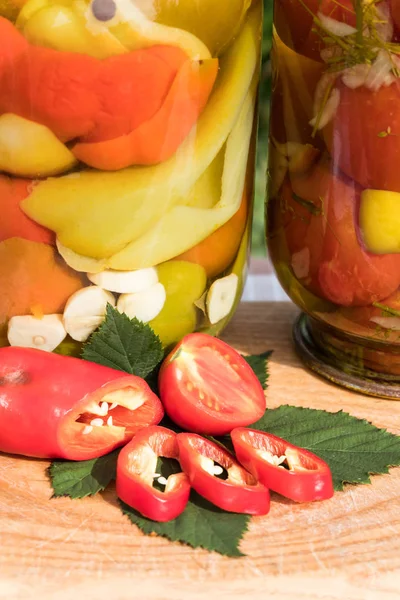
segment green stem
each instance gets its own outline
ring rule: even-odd
[[[387,314],[391,316],[398,317],[400,317],[400,311],[398,311],[378,302],[374,302],[372,305],[377,308],[378,308]]]
[[[317,207],[314,203],[308,200],[306,200],[302,198],[293,192],[292,195],[293,200],[300,205],[309,211],[312,215],[316,216],[320,216],[322,213],[322,209]]]
[[[361,4],[361,0],[353,0],[354,4],[354,7],[356,15],[356,30],[357,28],[356,37],[356,41],[358,45],[362,48],[363,42],[363,9]]]

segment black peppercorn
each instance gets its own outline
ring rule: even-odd
[[[105,22],[111,20],[115,16],[117,8],[116,4],[114,0],[93,0],[91,7],[93,15],[97,20]]]

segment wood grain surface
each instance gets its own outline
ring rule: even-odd
[[[375,600],[400,599],[400,468],[392,469],[390,475],[376,476],[369,486],[350,486],[327,502],[298,506],[274,496],[268,517],[254,518],[241,546],[247,557],[233,559],[191,548],[156,537],[146,537],[127,521],[116,505],[114,489],[86,500],[50,499],[51,491],[45,472],[48,462],[1,455],[0,460],[0,598],[8,600],[20,599],[61,600],[126,600],[130,599],[187,600],[250,598]],[[256,353],[268,349],[275,350],[270,365],[269,407],[275,407],[286,403],[334,411],[342,409],[356,416],[367,418],[377,425],[400,435],[400,402],[375,399],[344,391],[323,381],[304,369],[294,354],[291,343],[291,325],[297,310],[290,304],[246,304],[241,305],[234,320],[224,334],[224,339],[243,352]]]

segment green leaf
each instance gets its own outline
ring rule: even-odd
[[[343,483],[364,484],[370,483],[370,475],[388,473],[388,467],[400,465],[400,437],[378,428],[367,421],[358,419],[344,412],[329,413],[325,411],[284,405],[276,409],[268,409],[262,419],[252,426],[252,428],[266,431],[283,438],[296,445],[309,450],[327,462],[331,469],[335,490],[343,490]]]
[[[160,426],[162,426],[168,429],[170,429],[176,433],[181,433],[184,431],[181,427],[177,425],[165,414],[162,421],[161,420]]]
[[[106,318],[98,331],[93,334],[83,348],[82,357],[87,360],[145,378],[153,372],[164,356],[161,342],[159,338],[153,331],[149,325],[143,323],[135,318],[131,319],[108,304]]]
[[[117,449],[109,454],[95,459],[84,461],[53,461],[48,469],[48,472],[54,493],[53,497],[67,496],[74,498],[83,498],[97,493],[104,490],[116,476],[116,467],[119,449]]]
[[[268,372],[267,370],[268,360],[272,353],[272,351],[267,351],[263,353],[258,355],[243,356],[243,357],[253,370],[260,382],[264,390],[267,389]]]
[[[225,512],[217,508],[202,498],[193,491],[190,500],[184,512],[174,520],[164,523],[155,522],[145,518],[124,503],[120,502],[123,513],[146,534],[156,534],[167,538],[172,541],[179,541],[195,548],[199,547],[231,557],[239,557],[244,555],[239,549],[239,544],[248,527],[250,517],[246,515]]]
[[[171,475],[183,472],[182,471],[178,460],[166,458],[166,457],[159,456],[157,459],[156,472],[167,479]]]
[[[158,381],[159,372],[161,367],[161,363],[155,367],[146,378],[145,377],[147,383],[151,389],[155,394],[159,396]]]
[[[166,457],[159,456],[157,459],[156,470],[155,472],[166,479],[171,475],[183,472],[182,471],[180,464],[178,460],[165,458]],[[159,483],[156,477],[153,482],[153,487],[161,491],[165,491],[165,485]]]
[[[68,337],[52,352],[62,355],[67,356],[79,357],[82,349],[82,343],[75,341]]]

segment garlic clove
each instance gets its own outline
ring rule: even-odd
[[[63,324],[62,315],[52,314],[37,318],[31,315],[15,316],[9,320],[7,337],[11,346],[16,346],[30,348],[34,348],[50,352],[54,350],[65,338],[67,334]]]
[[[106,313],[106,307],[108,302],[113,306],[115,306],[115,297],[110,293],[97,286],[89,286],[75,292],[68,300],[63,313],[64,318],[75,317],[87,317],[85,316],[95,317],[104,316]]]
[[[304,247],[303,249],[293,254],[291,260],[291,265],[294,273],[297,279],[303,279],[308,277],[310,269],[310,251],[308,247]]]
[[[125,271],[107,270],[96,273],[87,273],[87,276],[91,282],[105,290],[123,294],[141,292],[149,288],[158,283],[158,277],[156,268],[151,267],[132,271]]]
[[[63,317],[64,326],[66,330],[70,337],[76,341],[82,342],[86,341],[95,330],[101,325],[105,318],[105,316],[88,316],[84,317]]]
[[[323,107],[322,106],[321,114],[317,114],[310,122],[310,125],[317,128],[319,130],[323,129],[335,116],[335,115],[340,103],[340,92],[337,88],[333,88],[331,93],[327,101]]]
[[[207,313],[211,324],[217,323],[229,314],[233,307],[238,289],[239,279],[236,274],[233,273],[217,280],[212,284],[207,295],[206,301]]]
[[[351,26],[344,22],[335,19],[320,12],[317,12],[317,17],[320,22],[325,30],[330,33],[338,37],[344,37],[355,34],[357,32],[357,28]]]
[[[103,321],[105,317],[107,304],[116,305],[115,297],[110,293],[97,286],[89,286],[74,293],[68,300],[65,307],[63,315],[63,320],[65,329],[72,339],[82,342],[87,340],[90,335],[96,330]]]
[[[136,318],[142,322],[146,323],[152,320],[161,312],[166,300],[166,292],[162,283],[156,283],[155,285],[141,292],[129,294],[122,294],[119,299],[117,304],[117,308],[121,313],[125,313],[131,319]]]
[[[348,88],[352,89],[356,89],[364,85],[370,69],[370,65],[364,64],[358,64],[344,70],[341,76],[342,81]]]
[[[373,91],[378,91],[383,85],[387,85],[386,81],[389,81],[389,86],[394,81],[394,77],[391,74],[393,67],[391,56],[386,50],[380,50],[375,60],[372,64],[364,83],[365,87]]]

